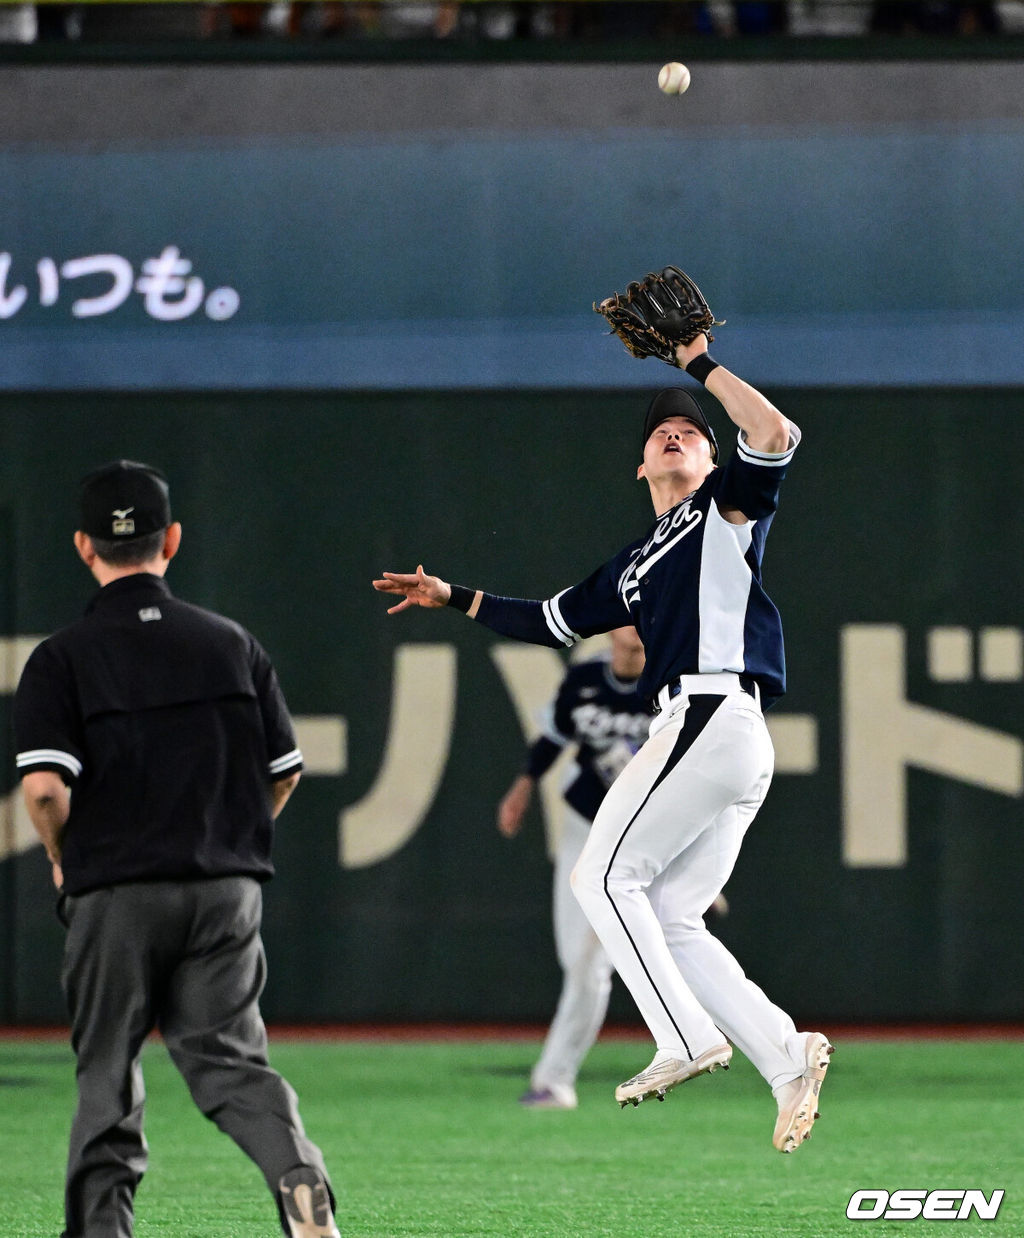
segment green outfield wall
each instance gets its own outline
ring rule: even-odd
[[[257,633],[275,660],[307,754],[307,773],[278,825],[276,880],[267,888],[265,932],[272,971],[264,1007],[271,1020],[546,1020],[559,988],[550,929],[550,839],[558,818],[538,803],[518,841],[498,836],[494,810],[565,662],[557,652],[508,643],[455,613],[387,615],[369,580],[383,569],[416,566],[498,592],[543,598],[576,581],[647,526],[650,507],[635,474],[644,392],[526,390],[211,394],[7,394],[0,397],[0,677],[7,752],[0,839],[0,1020],[34,1023],[62,1020],[58,977],[61,942],[46,865],[15,796],[8,698],[32,643],[79,613],[92,587],[72,548],[76,482],[90,467],[118,455],[148,460],[168,471],[185,541],[168,579],[181,595],[234,616]],[[1024,592],[1019,563],[1024,526],[1018,503],[1024,400],[1022,390],[778,389],[769,394],[805,431],[769,542],[764,576],[786,624],[791,691],[770,715],[779,764],[775,782],[727,889],[732,911],[716,928],[756,980],[797,1015],[828,1020],[1020,1020],[1024,803]],[[612,1014],[633,1019],[629,998],[617,989]],[[721,440],[728,440],[724,415],[711,409]]]

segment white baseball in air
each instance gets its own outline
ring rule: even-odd
[[[686,91],[690,84],[691,77],[689,69],[683,64],[678,62],[671,62],[664,65],[661,69],[658,76],[658,84],[661,91],[667,94],[681,94]]]

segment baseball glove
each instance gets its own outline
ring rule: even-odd
[[[660,274],[648,273],[642,281],[629,283],[624,294],[616,293],[592,307],[606,318],[614,334],[618,335],[629,352],[637,358],[654,357],[682,369],[674,351],[677,344],[687,344],[703,333],[712,342],[710,327],[724,324],[716,320],[700,290],[690,277],[674,266],[668,266]]]

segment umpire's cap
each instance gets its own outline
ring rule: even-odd
[[[171,524],[171,514],[168,481],[160,471],[146,464],[128,460],[116,460],[105,465],[83,478],[80,492],[81,530],[89,536],[112,541],[126,541],[151,534],[166,528]]]
[[[645,417],[643,429],[642,451],[653,431],[664,421],[673,417],[683,417],[694,423],[710,442],[712,462],[717,463],[719,454],[718,444],[713,431],[702,409],[693,396],[681,388],[670,388],[659,391],[651,401]]]

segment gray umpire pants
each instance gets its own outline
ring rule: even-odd
[[[267,975],[260,931],[262,901],[260,885],[248,877],[231,877],[197,881],[131,883],[104,888],[67,900],[68,927],[62,979],[71,1019],[72,1044],[77,1060],[78,1103],[71,1129],[65,1200],[66,1238],[132,1238],[134,1194],[147,1165],[147,1145],[143,1134],[144,1086],[139,1058],[146,1036],[157,1027],[198,1108],[257,1164],[276,1198],[280,1176],[298,1165],[313,1165],[327,1177],[321,1151],[305,1136],[293,1089],[268,1065],[266,1032],[257,1003]]]

